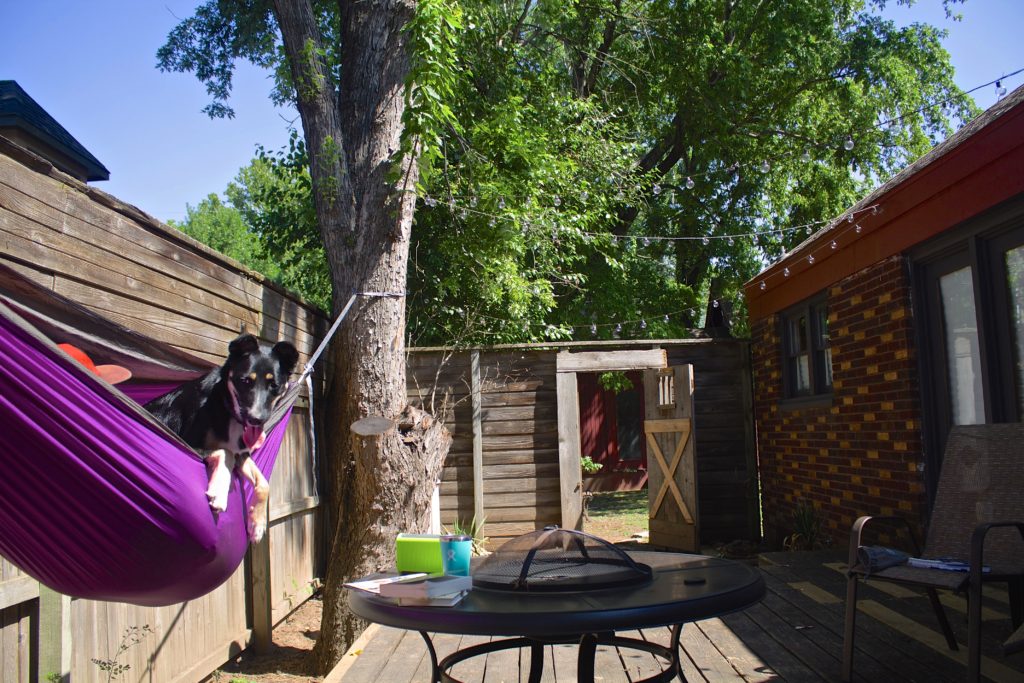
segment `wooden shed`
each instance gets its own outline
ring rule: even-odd
[[[408,379],[410,396],[445,419],[454,436],[443,474],[440,492],[442,523],[450,528],[453,523],[486,519],[485,533],[493,546],[508,538],[552,524],[580,529],[582,509],[581,443],[577,377],[610,370],[649,371],[692,366],[693,429],[696,458],[696,500],[691,503],[699,518],[700,544],[760,537],[747,342],[729,338],[698,338],[685,340],[582,342],[469,349],[423,348],[410,350]],[[658,380],[645,380],[644,392],[655,392],[649,403],[657,410]]]
[[[800,503],[806,504],[804,523],[819,523],[824,536],[844,543],[853,521],[861,514],[901,515],[923,526],[936,484],[946,437],[952,425],[1020,421],[1024,412],[1024,142],[1024,90],[1019,88],[912,164],[744,286],[751,316],[756,420],[766,536],[777,543],[799,529],[795,513]]]
[[[246,329],[266,340],[287,339],[295,343],[305,361],[325,330],[323,314],[254,273],[141,212],[63,172],[57,165],[0,134],[0,263],[128,328],[214,362],[222,361],[229,341]],[[312,456],[308,396],[297,405],[272,478],[271,523],[267,541],[251,548],[243,567],[214,592],[185,604],[156,608],[73,599],[52,592],[0,558],[0,681],[31,682],[53,674],[69,675],[77,683],[105,680],[106,676],[91,660],[107,658],[116,651],[126,629],[148,625],[155,633],[120,657],[140,679],[189,682],[205,677],[250,645],[268,645],[272,627],[310,595],[322,576],[325,557],[316,460]]]

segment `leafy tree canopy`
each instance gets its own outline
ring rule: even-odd
[[[739,286],[771,260],[950,133],[950,119],[966,120],[977,113],[972,101],[956,87],[940,29],[921,23],[902,28],[879,16],[886,2],[851,0],[576,0],[460,0],[461,32],[458,41],[421,43],[417,93],[432,106],[411,107],[413,143],[429,144],[410,256],[409,336],[413,343],[516,342],[548,339],[681,336],[698,322],[709,298],[722,299],[742,313]],[[276,75],[274,99],[294,99],[267,3],[210,1],[174,31],[159,55],[162,69],[193,70],[211,89],[211,115],[226,115],[232,64],[239,57],[270,68]],[[286,152],[260,155],[258,177],[241,184],[245,219],[284,256],[282,269],[311,269],[310,283],[327,285],[316,269],[316,230],[302,180],[303,150],[296,143]],[[337,35],[337,3],[317,3],[324,34]],[[432,1],[421,12],[448,7]]]
[[[201,242],[259,272],[324,310],[330,310],[330,283],[326,257],[318,235],[311,197],[311,185],[306,158],[301,141],[293,134],[289,148],[272,154],[261,148],[253,162],[241,169],[235,180],[225,189],[226,205],[217,194],[211,194],[196,207],[188,206],[185,221],[169,223]]]

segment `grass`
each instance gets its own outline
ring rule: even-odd
[[[595,493],[588,507],[587,517],[584,521],[584,531],[613,542],[628,540],[635,534],[648,531],[648,491],[644,489],[640,491],[622,491]]]

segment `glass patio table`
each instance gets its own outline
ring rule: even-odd
[[[746,609],[760,601],[765,593],[765,582],[757,569],[737,561],[690,554],[645,551],[628,553],[635,561],[652,567],[652,580],[635,586],[586,591],[533,593],[474,587],[461,602],[451,607],[405,606],[359,591],[350,591],[350,609],[362,619],[388,626],[418,631],[426,643],[431,659],[433,682],[461,683],[449,674],[453,666],[467,659],[506,649],[529,647],[531,651],[529,682],[539,683],[543,669],[544,645],[577,643],[577,681],[593,682],[596,650],[599,645],[647,651],[667,662],[667,666],[655,675],[636,683],[659,683],[684,678],[678,656],[680,636],[683,624]],[[460,649],[439,661],[429,633],[443,633],[509,637]],[[656,627],[671,627],[670,646],[619,636],[615,632]]]

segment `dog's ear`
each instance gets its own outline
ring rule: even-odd
[[[285,375],[291,374],[291,373],[298,361],[299,355],[296,349],[291,343],[284,341],[280,341],[272,348],[272,355],[277,358]]]
[[[259,343],[257,338],[251,334],[243,334],[238,337],[229,344],[229,356],[237,356],[255,353],[259,351]]]

